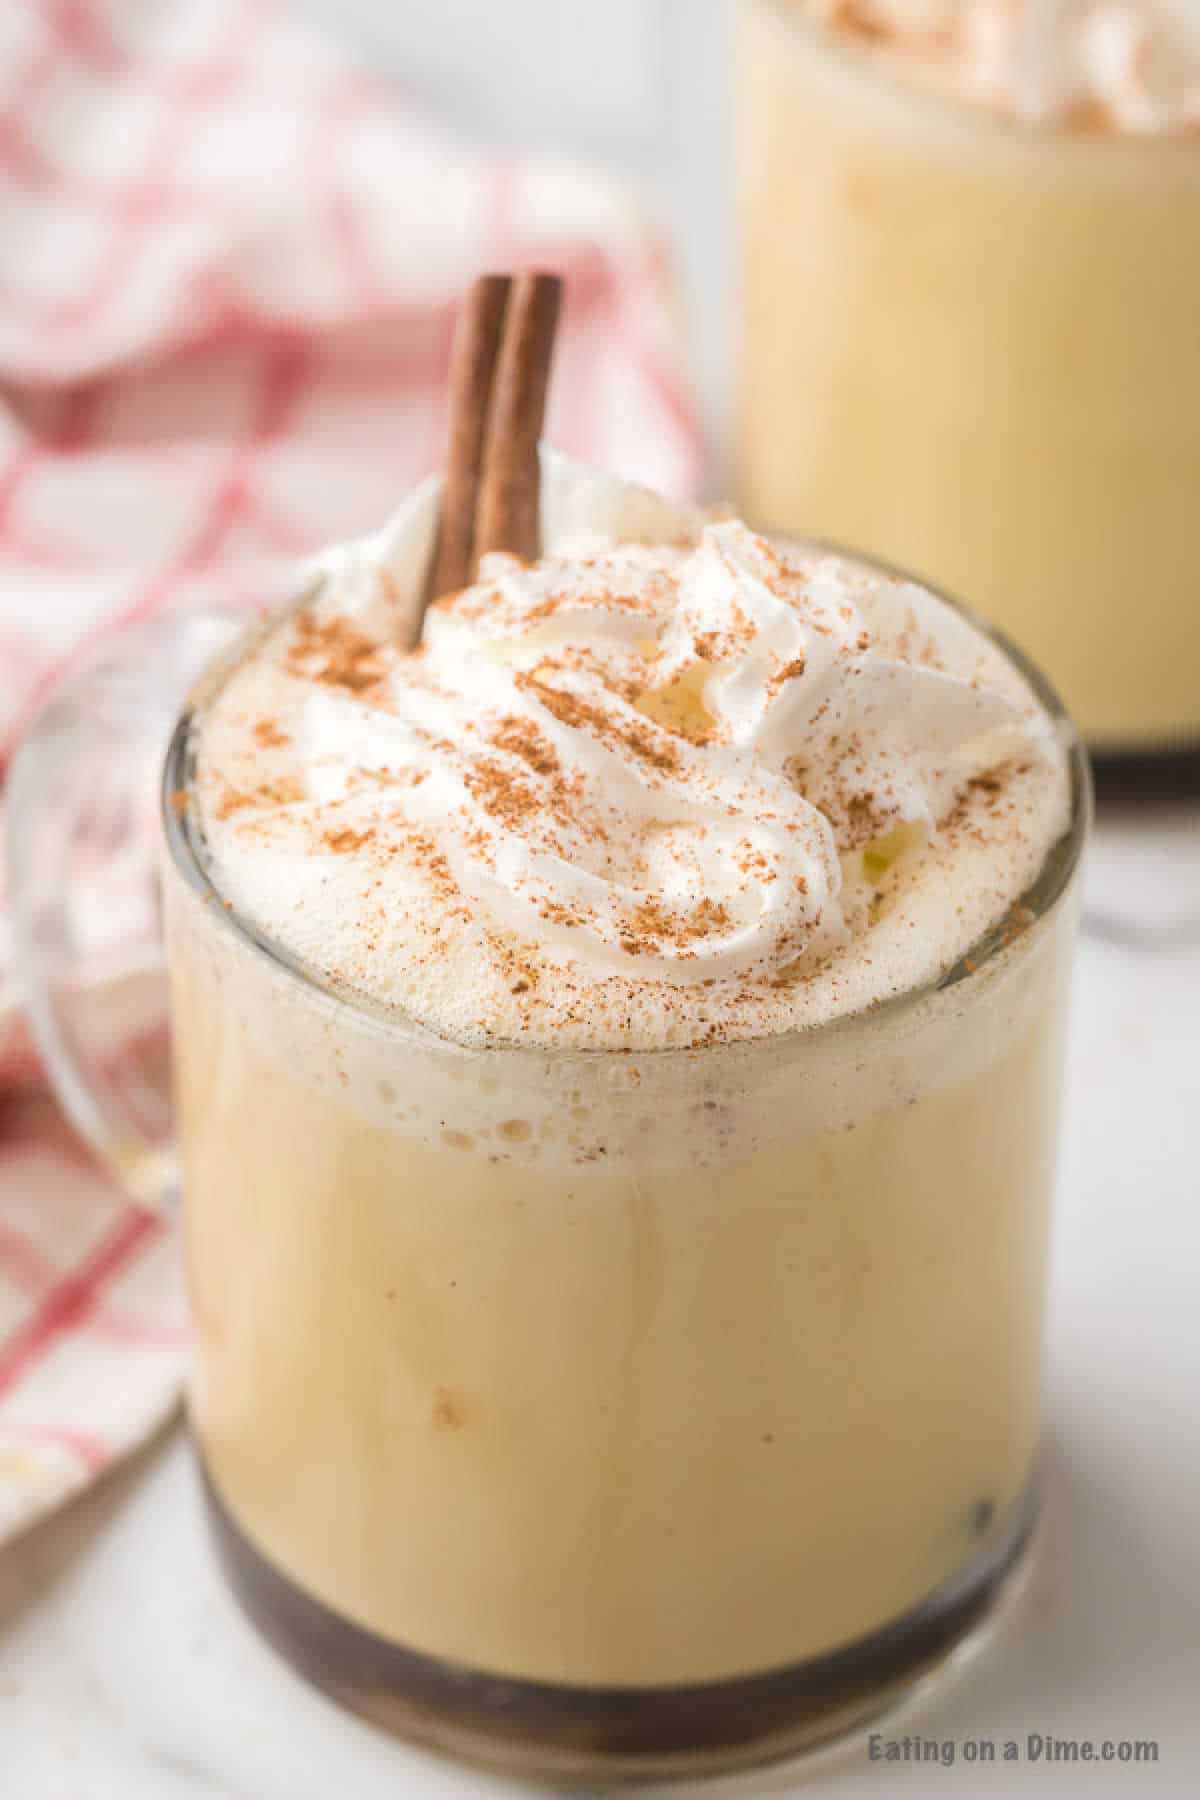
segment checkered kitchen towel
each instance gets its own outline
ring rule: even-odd
[[[0,7],[0,773],[32,714],[60,674],[80,666],[106,632],[171,607],[259,599],[300,554],[378,523],[436,458],[454,298],[480,267],[538,264],[563,270],[568,292],[548,432],[563,448],[681,493],[694,484],[699,445],[678,368],[665,270],[635,211],[606,183],[559,164],[485,158],[450,142],[403,101],[268,0],[26,0]],[[15,978],[0,895],[0,1539],[39,1516],[141,1440],[174,1405],[187,1342],[170,1226],[125,1201],[90,1162],[47,1101],[16,1010]]]

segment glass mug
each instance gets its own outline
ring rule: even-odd
[[[1053,692],[1013,651],[1069,745],[1073,818],[1019,907],[938,982],[832,1025],[748,1043],[647,1053],[463,1047],[329,986],[234,910],[213,884],[188,792],[196,714],[246,648],[232,620],[186,617],[133,635],[54,699],[14,762],[10,795],[11,878],[30,1008],[45,1059],[70,1114],[143,1202],[180,1188],[196,1347],[188,1404],[219,1552],[244,1609],[288,1660],[333,1696],[387,1728],[474,1760],[561,1780],[644,1778],[733,1769],[832,1743],[927,1693],[1010,1616],[1027,1566],[1037,1506],[1041,1321],[1057,1134],[1065,1002],[1089,800],[1086,761]],[[88,919],[117,893],[142,966],[165,912],[178,1148],[160,1094],[161,1052],[103,1057],[88,1022]],[[171,703],[190,682],[161,782],[164,847],[155,877],[149,795]]]
[[[1093,752],[1100,795],[1200,793],[1200,562],[1195,549],[1195,497],[1200,481],[1200,146],[1195,137],[1143,138],[1024,126],[948,96],[815,24],[802,0],[739,0],[738,132],[742,315],[737,496],[744,517],[763,528],[817,531],[882,555],[962,594],[1027,648],[1058,686]]]

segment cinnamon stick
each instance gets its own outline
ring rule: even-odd
[[[488,416],[474,540],[475,557],[491,550],[504,550],[530,561],[538,556],[540,540],[540,472],[538,455],[554,341],[561,303],[562,281],[557,275],[531,273],[517,277],[506,313],[502,343]]]
[[[449,377],[449,414],[444,482],[440,508],[438,539],[427,589],[430,599],[468,586],[476,568],[475,525],[490,399],[513,282],[511,276],[492,274],[479,277],[468,292],[457,320]]]

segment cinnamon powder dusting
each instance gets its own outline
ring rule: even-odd
[[[293,640],[287,651],[287,666],[293,674],[344,688],[351,693],[362,693],[374,686],[384,674],[384,663],[380,646],[355,626],[349,618],[340,615],[322,620],[303,610],[295,618]]]
[[[553,686],[546,680],[546,672],[555,666],[545,662],[535,670],[515,676],[516,685],[524,691],[531,691],[539,702],[561,723],[572,729],[588,731],[602,742],[620,746],[651,767],[673,775],[679,768],[679,750],[650,726],[606,710],[597,703]]]
[[[774,697],[787,683],[803,676],[806,668],[806,658],[802,654],[775,671],[767,681],[768,692]]]
[[[527,780],[515,774],[496,761],[480,757],[475,759],[464,776],[465,785],[487,814],[502,825],[518,828],[537,816],[542,808],[542,799],[537,789]]]
[[[626,916],[626,928],[621,940],[622,950],[631,955],[658,953],[667,945],[685,953],[697,943],[716,932],[728,930],[732,922],[728,907],[705,897],[685,911],[673,910],[654,898],[643,901]]]
[[[373,841],[375,833],[371,827],[360,830],[347,827],[325,832],[322,841],[329,848],[339,854],[355,852]]]
[[[558,756],[549,741],[533,722],[514,715],[505,715],[490,733],[491,741],[498,748],[520,757],[538,775],[551,775],[557,773],[560,767]]]
[[[224,820],[243,808],[285,806],[304,799],[304,788],[298,777],[286,774],[277,779],[263,782],[248,790],[235,789],[228,784],[223,788],[214,805],[215,816],[219,820]]]
[[[252,733],[255,743],[261,748],[283,747],[291,743],[291,737],[287,732],[283,731],[275,720],[268,718],[262,718],[255,722]]]

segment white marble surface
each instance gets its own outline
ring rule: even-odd
[[[843,1799],[1028,1794],[1194,1796],[1200,1787],[1200,813],[1144,828],[1105,829],[1096,846],[1078,977],[1049,1360],[1049,1408],[1055,1475],[1051,1538],[1019,1637],[910,1728],[940,1738],[1153,1738],[1160,1744],[1157,1765],[872,1765],[859,1749],[804,1787]],[[388,1741],[311,1692],[258,1641],[224,1590],[205,1536],[188,1449],[178,1428],[91,1496],[0,1554],[0,1800],[420,1800],[521,1793],[517,1786],[453,1767]],[[789,1794],[801,1783],[786,1773],[751,1777],[735,1791],[755,1796]],[[714,1800],[735,1788],[721,1782],[700,1791]]]

